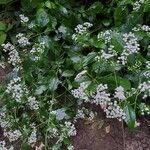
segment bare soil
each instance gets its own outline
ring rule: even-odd
[[[97,118],[93,121],[87,123],[87,121],[85,120],[79,120],[76,124],[77,131],[77,135],[72,139],[75,150],[150,150],[150,122],[149,118],[143,118],[139,120],[139,121],[141,125],[137,129],[137,130],[132,131],[126,127],[123,123],[115,119],[106,119],[105,116],[100,109],[101,108],[95,107],[95,108],[100,110],[99,113],[98,118]]]

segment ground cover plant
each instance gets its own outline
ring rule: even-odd
[[[56,0],[52,1],[48,0],[24,0],[18,1],[4,0],[0,0],[0,5],[1,9],[0,16],[0,30],[1,58],[0,67],[4,68],[9,65],[11,69],[5,80],[0,87],[0,112],[0,124],[3,130],[4,139],[0,143],[0,149],[13,150],[16,145],[20,145],[20,149],[53,150],[66,149],[73,150],[74,148],[71,143],[71,136],[76,136],[76,131],[75,124],[79,118],[84,118],[91,120],[98,114],[84,107],[85,102],[94,105],[100,105],[102,110],[105,112],[107,118],[116,118],[120,121],[126,123],[129,128],[133,129],[138,126],[137,117],[143,115],[148,116],[150,113],[150,28],[148,24],[150,21],[150,2],[147,0],[134,1],[130,0],[108,0],[94,1],[82,0],[77,2],[73,0],[70,1],[66,0],[62,1]]]

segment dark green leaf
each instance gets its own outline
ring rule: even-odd
[[[3,31],[0,31],[0,45],[4,43],[6,39],[6,35],[7,36]]]
[[[136,115],[135,112],[131,106],[127,103],[126,104],[124,107],[124,111],[126,115],[125,123],[126,122],[128,126],[128,127],[132,129],[135,128]]]
[[[44,9],[42,9],[42,8],[38,10],[36,16],[37,21],[38,25],[42,27],[46,26],[49,22],[50,21],[49,17],[47,13]]]

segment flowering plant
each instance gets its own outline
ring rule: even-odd
[[[0,24],[1,61],[0,66],[4,69],[9,63],[11,66],[11,71],[6,77],[6,81],[0,88],[1,95],[0,125],[3,129],[4,140],[0,142],[0,148],[12,150],[15,144],[20,143],[20,149],[34,149],[38,150],[45,149],[50,149],[54,150],[63,149],[73,150],[70,137],[76,135],[75,124],[79,118],[86,118],[91,120],[98,114],[83,106],[86,102],[97,105],[100,105],[108,118],[116,118],[120,121],[125,121],[130,128],[135,128],[138,124],[136,116],[141,115],[150,115],[150,109],[149,103],[150,93],[150,27],[147,25],[150,19],[142,19],[149,13],[149,0],[135,2],[126,0],[116,1],[85,3],[81,2],[78,4],[73,1],[69,2],[66,0],[62,2],[56,0],[55,2],[39,0],[38,4],[35,0],[31,1],[21,0],[21,10],[17,10],[13,17],[18,17],[17,21],[14,19],[9,21],[5,18],[10,18],[11,11],[7,14],[2,14],[3,21]],[[12,5],[14,4],[7,0],[3,5],[8,4]],[[26,12],[26,14],[33,14],[28,18],[22,11]],[[7,146],[8,141],[11,146]],[[113,18],[110,13],[113,13]],[[100,17],[101,15],[106,17]],[[16,27],[17,29],[13,32]]]

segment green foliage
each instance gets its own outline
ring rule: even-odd
[[[22,144],[22,149],[31,149],[32,145],[35,149],[40,143],[44,143],[46,149],[58,150],[63,148],[68,150],[71,146],[70,134],[74,128],[72,123],[79,114],[78,111],[83,111],[85,116],[89,116],[91,109],[84,110],[82,107],[87,101],[93,103],[100,105],[102,109],[109,107],[110,103],[105,102],[104,106],[100,103],[103,99],[98,103],[94,101],[98,86],[107,84],[108,88],[101,91],[99,91],[109,95],[114,109],[116,104],[121,111],[125,113],[126,117],[117,119],[123,119],[129,128],[135,128],[139,112],[144,112],[149,113],[149,101],[147,101],[150,95],[149,88],[140,91],[140,86],[145,85],[145,87],[149,87],[149,75],[145,76],[144,74],[149,73],[150,69],[147,64],[150,60],[150,28],[147,26],[150,21],[149,12],[149,1],[147,0],[137,9],[134,5],[136,1],[128,0],[91,1],[59,0],[22,0],[18,1],[6,0],[0,0],[1,9],[0,16],[0,33],[1,57],[0,66],[10,63],[12,69],[6,77],[6,82],[0,90],[1,104],[2,110],[6,111],[6,116],[1,121],[11,124],[5,131],[11,131],[19,130],[23,136],[19,137]],[[9,88],[9,83],[18,77],[22,78],[19,82],[18,88],[22,87],[23,89],[21,100],[18,102],[13,89],[8,94]],[[36,128],[37,141],[33,145],[28,142],[30,136]],[[123,89],[123,96],[120,94],[121,99],[115,96],[118,88]],[[8,41],[12,44],[7,51],[3,48]],[[19,33],[23,33],[22,37],[15,36]],[[14,54],[19,59],[14,61]],[[81,90],[75,95],[73,91]],[[29,21],[23,20],[28,18],[24,17],[29,16]],[[25,15],[22,19],[19,15],[21,14]],[[11,58],[11,51],[13,51],[13,55]],[[71,123],[69,128],[67,122]],[[8,92],[4,92],[7,88]],[[82,88],[79,86],[84,85]],[[77,96],[83,94],[79,97]]]

